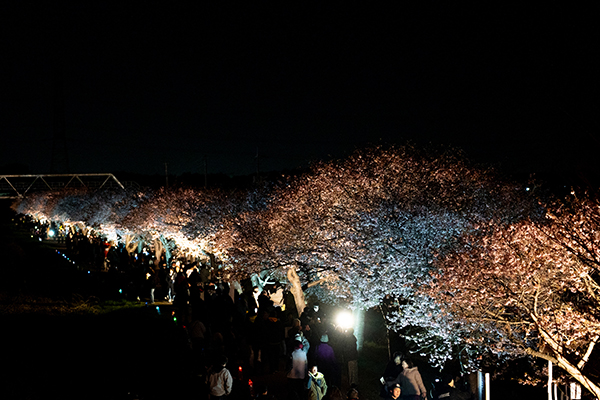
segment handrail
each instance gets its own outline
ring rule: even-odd
[[[33,189],[35,183],[41,181],[47,187],[46,191],[54,188],[50,185],[53,183],[51,178],[70,178],[63,188],[67,187],[74,181],[78,181],[82,186],[87,187],[91,182],[85,183],[84,180],[91,177],[104,178],[97,189],[103,188],[108,182],[113,181],[122,189],[125,190],[124,186],[112,173],[86,173],[82,174],[35,174],[13,175],[0,175],[0,184],[5,180],[10,188],[7,188],[10,193],[2,193],[2,189],[0,186],[0,198],[22,198]],[[33,178],[33,181],[20,182],[21,185],[17,184],[16,180],[27,180]],[[16,187],[20,188],[27,185],[26,189],[21,192]]]

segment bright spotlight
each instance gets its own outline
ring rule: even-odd
[[[336,324],[345,330],[352,328],[354,324],[354,319],[352,313],[349,311],[342,311],[336,315]]]
[[[54,237],[55,233],[55,231],[51,229],[48,231],[48,236],[50,237]]]

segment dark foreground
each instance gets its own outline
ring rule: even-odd
[[[157,315],[154,307],[144,307],[95,316],[76,316],[10,315],[0,317],[4,341],[2,359],[5,367],[0,392],[0,398],[7,399],[207,399],[202,369],[187,346],[185,337],[171,319]],[[360,362],[361,399],[378,400],[378,376],[386,361],[387,349],[368,344],[363,352]],[[287,399],[284,372],[256,376],[250,370],[240,373],[232,368],[235,383],[231,399],[249,399],[248,378],[255,383],[266,382],[279,400]],[[493,399],[546,399],[544,390],[501,382],[493,382]],[[422,367],[425,382],[431,379],[427,367]]]
[[[194,393],[198,378],[175,325],[155,317],[143,309],[118,311],[98,316],[72,316],[54,317],[39,315],[11,315],[1,317],[4,342],[2,360],[7,369],[3,377],[1,399],[46,399],[51,398],[106,399],[151,398],[201,398]]]

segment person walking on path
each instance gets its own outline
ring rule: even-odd
[[[353,329],[349,329],[348,331],[344,333],[344,337],[343,341],[344,345],[343,358],[347,364],[348,376],[348,385],[358,384],[358,366],[357,359],[358,361],[357,339],[355,335]]]
[[[339,387],[341,382],[341,378],[339,371],[335,353],[332,347],[329,343],[329,338],[327,334],[323,334],[321,338],[320,343],[316,348],[313,356],[314,364],[318,365],[324,375],[328,377],[333,386]]]
[[[226,356],[222,356],[218,358],[218,362],[209,370],[208,382],[211,400],[225,400],[232,390],[233,382],[231,374],[226,367],[228,360]]]
[[[328,387],[323,373],[319,372],[317,366],[312,366],[308,373],[308,379],[307,388],[309,389],[309,393],[308,400],[322,400],[327,393]]]
[[[420,400],[421,398],[425,399],[427,396],[427,392],[423,383],[422,378],[418,369],[414,364],[412,360],[406,357],[402,362],[403,369],[400,375],[402,390],[402,399],[411,400]]]
[[[149,270],[146,275],[148,288],[149,288],[150,300],[150,304],[154,304],[155,300],[155,291],[158,285],[159,281],[158,275],[155,271],[155,270],[150,267]]]
[[[288,382],[289,396],[290,399],[304,400],[306,397],[304,384],[307,373],[307,356],[302,344],[299,340],[295,341],[294,350],[291,356],[291,368],[287,375]]]
[[[392,357],[389,361],[381,378],[380,379],[382,386],[380,392],[380,397],[384,398],[388,395],[390,390],[398,383],[400,383],[402,369],[402,354],[399,352],[395,352]]]

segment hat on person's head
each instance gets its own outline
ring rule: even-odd
[[[224,368],[227,365],[228,359],[226,356],[223,355],[219,357],[219,365],[223,366]]]
[[[327,334],[323,334],[321,337],[320,341],[323,343],[327,343],[329,340],[328,336]]]
[[[266,383],[258,383],[256,387],[256,393],[263,395],[268,393],[268,387]]]
[[[350,400],[358,400],[359,398],[359,394],[357,389],[357,385],[354,383],[353,383],[350,388],[350,389],[347,394],[347,399]]]
[[[449,373],[444,373],[441,378],[442,383],[447,385],[451,385],[450,384],[454,379],[453,375]]]

